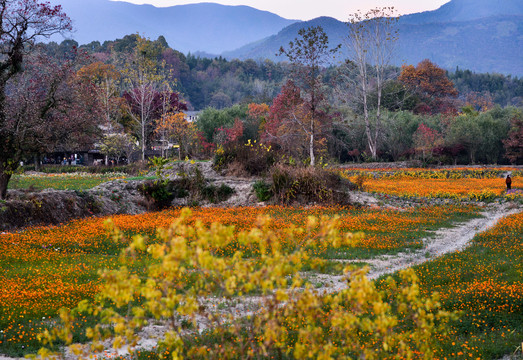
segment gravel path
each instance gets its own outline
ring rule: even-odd
[[[432,260],[445,254],[460,251],[467,247],[476,234],[483,232],[492,227],[502,218],[522,211],[521,206],[509,208],[498,205],[489,205],[482,214],[484,217],[471,220],[460,224],[451,228],[443,229],[434,232],[434,236],[423,239],[424,245],[423,249],[406,253],[402,252],[394,255],[385,255],[374,259],[362,260],[355,260],[360,263],[363,262],[369,265],[370,269],[367,275],[370,279],[376,279],[384,275],[391,274],[399,270],[418,265],[424,262]],[[308,278],[313,282],[325,284],[317,289],[321,291],[335,292],[340,290],[346,286],[342,276],[318,274]]]

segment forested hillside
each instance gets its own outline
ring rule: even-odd
[[[515,108],[523,106],[523,79],[497,74],[477,74],[469,70],[457,69],[450,73],[429,60],[400,67],[388,66],[383,69],[381,93],[377,92],[373,78],[368,81],[367,104],[362,103],[359,70],[350,62],[338,66],[316,67],[317,80],[313,81],[320,102],[316,105],[319,128],[313,144],[309,147],[298,129],[307,127],[292,122],[309,118],[305,109],[312,96],[307,94],[307,67],[301,63],[245,60],[232,60],[185,55],[169,46],[163,36],[153,41],[136,35],[128,35],[121,39],[79,45],[73,41],[37,45],[39,49],[58,62],[75,61],[78,78],[92,84],[102,102],[109,129],[117,130],[123,140],[116,144],[106,130],[103,151],[129,157],[139,149],[131,147],[135,138],[140,140],[142,158],[158,144],[171,141],[180,145],[180,155],[207,156],[217,147],[225,146],[241,155],[244,144],[249,141],[259,140],[293,159],[307,162],[309,149],[315,148],[320,162],[335,159],[340,162],[350,161],[420,159],[426,162],[447,163],[503,163],[520,161],[518,131],[521,111]],[[375,137],[374,153],[369,152],[369,137],[365,117],[369,119],[369,128],[380,128]],[[192,125],[183,120],[182,111],[203,110]],[[368,76],[375,77],[375,68],[368,67]],[[304,32],[322,32],[321,26]],[[147,105],[150,109],[145,116],[141,109]],[[144,103],[144,96],[151,96],[150,103]],[[330,51],[325,37],[324,50]]]
[[[289,63],[283,62],[244,60],[228,60],[222,57],[208,58],[183,53],[171,48],[162,36],[153,42],[162,49],[157,61],[165,63],[165,69],[169,71],[170,80],[174,89],[180,92],[183,99],[187,101],[190,109],[199,110],[211,106],[219,109],[240,103],[257,102],[270,102],[278,93],[284,80],[290,72]],[[464,69],[457,69],[453,72],[449,72],[449,76],[454,82],[461,98],[465,100],[470,92],[482,94],[490,98],[492,102],[501,106],[513,105],[520,106],[523,102],[523,80],[516,77],[505,76],[500,74],[483,74]],[[75,47],[87,52],[94,59],[120,66],[118,60],[133,51],[136,45],[137,35],[128,35],[123,38],[102,43],[95,41],[81,46],[73,41],[65,41],[59,44],[51,43],[44,45],[48,54],[58,58],[70,56],[71,50]],[[329,67],[326,75],[331,81],[336,82],[337,67]],[[390,72],[391,79],[399,74],[400,69],[391,67]]]

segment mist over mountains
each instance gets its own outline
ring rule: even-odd
[[[289,20],[269,12],[259,10],[246,6],[228,6],[211,3],[201,3],[160,8],[149,5],[137,5],[121,1],[99,0],[50,0],[52,4],[61,4],[66,13],[73,21],[74,32],[68,35],[80,44],[85,44],[95,41],[113,40],[135,33],[154,39],[161,35],[165,37],[170,47],[185,53],[198,51],[213,54],[219,54],[228,50],[233,50],[246,44],[266,37],[276,33],[284,27],[297,21]],[[55,36],[52,40],[59,42],[63,40],[63,36]]]
[[[227,6],[210,3],[203,3],[159,8],[149,5],[135,5],[121,1],[99,0],[52,0],[52,3],[61,3],[65,11],[73,19],[76,32],[71,36],[81,44],[97,41],[112,40],[137,32],[152,39],[163,35],[171,47],[182,52],[201,52],[231,58],[281,61],[285,59],[275,55],[280,47],[286,45],[296,37],[299,29],[304,27],[321,25],[327,33],[332,46],[344,42],[348,27],[342,22],[330,17],[321,17],[305,22],[285,19],[277,15],[245,6]],[[416,64],[427,57],[446,69],[464,68],[479,72],[493,72],[523,76],[523,0],[453,0],[436,10],[401,16],[399,23],[400,37],[394,64]],[[333,63],[344,61],[348,54],[342,51]],[[63,38],[53,38],[59,42]]]
[[[453,0],[436,10],[403,16],[399,20],[399,38],[396,50],[396,55],[393,61],[395,65],[416,64],[424,59],[428,58],[442,67],[453,70],[457,67],[469,69],[478,72],[493,72],[523,76],[523,1],[517,0]],[[277,34],[257,42],[246,45],[233,51],[224,53],[225,57],[244,59],[250,58],[259,59],[269,58],[276,61],[283,60],[275,55],[280,47],[286,45],[295,38],[300,28],[321,25],[326,32],[332,45],[343,44],[348,30],[346,24],[331,17],[321,17],[306,22],[294,23],[283,29]],[[349,55],[343,46],[336,61],[341,62]]]

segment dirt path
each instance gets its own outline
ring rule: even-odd
[[[413,252],[401,253],[393,255],[385,255],[374,259],[364,260],[356,260],[359,262],[365,262],[371,267],[367,275],[370,279],[375,279],[387,274],[391,274],[399,270],[414,266],[434,259],[448,253],[451,253],[462,250],[467,247],[476,234],[483,232],[496,225],[499,220],[504,217],[522,211],[521,207],[508,208],[499,204],[489,206],[481,213],[484,217],[471,220],[460,224],[451,228],[438,230],[434,232],[434,236],[423,239],[424,248]],[[310,280],[324,285],[317,288],[321,291],[335,292],[340,290],[345,287],[342,276],[326,275],[314,275]]]

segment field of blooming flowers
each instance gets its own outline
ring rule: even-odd
[[[519,354],[520,358],[523,338],[523,212],[508,217],[499,222],[497,226],[481,234],[474,239],[472,246],[463,251],[448,255],[416,267],[415,270],[420,279],[420,288],[427,294],[436,291],[440,293],[443,306],[448,310],[463,311],[460,320],[452,325],[450,333],[440,335],[441,348],[436,349],[438,358],[467,359],[499,359],[509,353]]]
[[[473,168],[427,169],[354,169],[341,169],[343,176],[356,183],[361,182],[364,190],[373,193],[387,194],[407,198],[421,197],[426,198],[439,198],[459,200],[488,201],[499,199],[523,199],[523,170],[515,168],[487,168],[483,169]],[[521,192],[506,193],[505,176],[509,171],[512,175],[512,189],[522,189]]]
[[[118,266],[118,252],[127,244],[115,244],[104,229],[104,218],[90,218],[70,222],[62,226],[32,228],[21,232],[0,235],[0,283],[4,284],[0,290],[0,353],[24,354],[28,347],[32,350],[38,347],[35,336],[39,329],[49,324],[49,318],[55,316],[60,306],[72,307],[85,298],[93,298],[99,286],[98,270]],[[344,231],[363,231],[366,235],[356,249],[333,249],[319,246],[314,255],[327,259],[368,258],[379,254],[392,253],[410,248],[419,248],[421,238],[426,235],[425,231],[449,225],[453,221],[460,221],[477,215],[479,209],[468,206],[425,207],[404,211],[315,207],[306,209],[299,209],[274,206],[265,208],[195,209],[190,221],[201,220],[205,225],[217,221],[234,226],[238,230],[250,229],[259,215],[269,215],[274,219],[273,228],[284,229],[291,225],[301,226],[305,224],[309,216],[340,216]],[[167,227],[180,213],[181,209],[171,209],[158,213],[150,213],[136,216],[122,215],[113,217],[114,224],[127,234],[144,234],[154,238],[156,228]],[[234,243],[222,250],[225,257],[238,250],[250,251],[256,256],[256,249],[244,249],[239,243]]]
[[[81,299],[93,299],[100,286],[99,270],[118,268],[118,252],[128,244],[114,243],[104,228],[105,219],[91,218],[73,221],[63,226],[31,228],[21,232],[0,234],[0,348],[0,354],[19,356],[35,351],[41,346],[35,337],[37,333],[53,324],[59,308],[75,306]],[[461,318],[452,324],[450,333],[438,336],[440,346],[434,350],[437,359],[497,359],[521,346],[523,336],[523,213],[504,219],[498,226],[475,238],[473,246],[465,250],[424,264],[415,268],[422,293],[427,295],[435,291],[441,293],[441,303],[445,309],[462,311]],[[314,207],[305,209],[274,206],[262,208],[194,209],[189,222],[202,221],[206,226],[216,221],[235,226],[238,231],[251,229],[259,215],[271,215],[274,229],[285,229],[292,225],[304,226],[309,216],[341,216],[341,231],[362,232],[366,235],[355,248],[316,247],[312,256],[329,260],[348,259],[367,259],[375,256],[420,248],[422,239],[429,231],[477,216],[480,209],[471,205],[419,206],[405,211],[378,209],[327,207]],[[343,170],[350,179],[363,178],[364,190],[405,197],[436,197],[479,200],[507,198],[504,194],[505,186],[502,176],[508,169],[493,169],[483,170],[463,168],[448,170],[402,169]],[[113,217],[113,223],[127,235],[144,234],[155,240],[156,229],[168,226],[180,213],[180,209],[171,209],[161,212],[133,216],[123,215]],[[222,256],[231,256],[237,249],[256,257],[257,249],[243,247],[241,243],[232,242],[225,248],[218,248]],[[513,187],[523,187],[523,175],[520,170],[512,169]],[[138,274],[151,260],[145,256],[131,271]],[[91,320],[85,317],[75,325],[79,333]],[[150,353],[143,353],[141,358],[149,358]],[[385,282],[378,284],[386,291]],[[284,247],[294,244],[280,244]]]
[[[86,190],[94,187],[104,182],[113,180],[126,178],[129,175],[122,173],[102,173],[104,174],[76,172],[75,173],[39,174],[14,174],[9,184],[9,189],[26,189],[31,188],[35,190],[49,189],[64,190]]]

